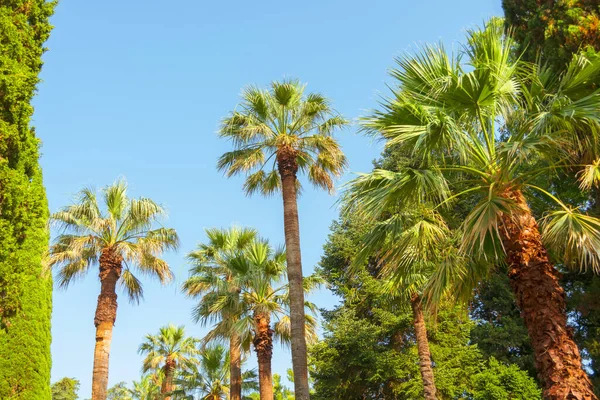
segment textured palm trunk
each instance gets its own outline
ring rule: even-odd
[[[427,400],[437,400],[436,394],[437,390],[435,385],[432,365],[429,345],[427,337],[427,332],[422,309],[421,298],[417,295],[413,295],[411,298],[411,304],[413,312],[413,321],[417,344],[420,372],[422,377],[424,389],[424,398]]]
[[[273,388],[271,367],[273,343],[273,331],[270,327],[270,316],[266,314],[255,314],[254,317],[256,328],[256,332],[253,340],[253,344],[257,355],[259,374],[259,391],[261,400],[273,400]]]
[[[161,399],[168,400],[172,398],[166,394],[170,394],[173,390],[173,375],[175,371],[176,365],[174,360],[168,359],[163,367],[163,377],[164,375],[163,381],[161,385]]]
[[[96,329],[96,341],[95,345],[92,384],[92,400],[106,400],[107,395],[109,364],[109,358],[113,327],[116,319],[117,305],[116,284],[121,275],[122,269],[122,258],[109,248],[103,250],[99,260],[100,268],[99,278],[101,283],[101,292],[98,298],[94,322]]]
[[[294,376],[295,400],[309,400],[309,391],[307,357],[307,349],[305,335],[305,309],[300,243],[300,238],[297,203],[296,182],[296,174],[298,169],[295,150],[283,148],[278,151],[277,157],[278,167],[282,183],[282,187],[284,214],[284,225],[290,300],[291,343],[292,363]]]
[[[565,294],[559,283],[559,274],[549,260],[537,223],[531,212],[522,193],[516,189],[505,193],[506,197],[512,199],[521,209],[513,215],[504,215],[501,230],[503,244],[507,255],[510,283],[530,337],[534,351],[536,369],[543,384],[543,395],[545,399],[557,400],[561,399],[597,399],[593,392],[591,382],[582,367],[580,353],[572,337],[572,332],[567,326],[567,319],[565,309]]]
[[[242,386],[241,361],[241,345],[239,335],[233,334],[230,339],[230,400],[241,400]]]

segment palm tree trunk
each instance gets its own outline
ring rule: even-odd
[[[270,327],[270,316],[266,314],[255,314],[254,318],[256,326],[256,331],[253,343],[257,355],[259,372],[259,391],[261,400],[273,400],[273,388],[271,366],[273,342],[273,331]]]
[[[98,298],[94,322],[96,329],[96,341],[95,345],[92,384],[92,400],[106,400],[107,395],[109,364],[109,358],[113,327],[116,319],[117,305],[116,284],[122,273],[121,256],[110,249],[103,249],[102,253],[99,260],[100,270],[101,292]]]
[[[169,396],[164,396],[173,391],[173,383],[172,385],[174,371],[176,366],[174,361],[170,359],[167,359],[163,368],[163,381],[161,385],[161,399],[168,400],[172,398]]]
[[[242,386],[241,361],[241,345],[239,336],[236,334],[232,334],[230,340],[230,400],[241,400]]]
[[[307,357],[307,349],[305,335],[305,308],[300,243],[300,236],[297,204],[296,181],[297,166],[294,149],[279,149],[277,156],[278,167],[282,183],[282,188],[284,215],[284,224],[290,303],[291,343],[292,363],[294,376],[295,400],[309,400],[309,391]]]
[[[582,367],[580,354],[577,346],[572,337],[571,329],[567,327],[565,293],[559,283],[559,274],[550,261],[542,241],[538,225],[522,193],[518,189],[505,192],[505,197],[512,199],[520,208],[519,212],[503,216],[501,232],[509,269],[510,283],[530,337],[534,351],[535,365],[544,388],[543,395],[545,399],[557,400],[561,399],[597,399],[593,392],[591,382]]]
[[[411,298],[411,304],[413,312],[413,320],[418,350],[420,370],[423,382],[424,390],[424,398],[427,400],[437,400],[436,394],[437,390],[435,385],[433,372],[429,345],[427,337],[427,332],[424,320],[422,309],[421,299],[419,295],[413,295]]]

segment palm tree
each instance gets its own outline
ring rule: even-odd
[[[186,337],[184,327],[171,324],[160,328],[158,335],[147,335],[145,342],[141,344],[138,350],[139,353],[146,356],[143,362],[143,373],[160,370],[162,374],[161,394],[165,400],[170,400],[170,394],[173,390],[173,379],[178,369],[190,364],[193,364],[195,360],[193,357],[198,353],[196,347],[198,340],[191,337]]]
[[[382,284],[381,290],[387,295],[391,309],[403,308],[408,301],[413,313],[413,324],[417,346],[421,376],[423,381],[425,400],[437,400],[437,395],[423,309],[423,294],[431,290],[429,283],[444,263],[459,261],[452,246],[450,232],[440,215],[429,207],[423,205],[403,208],[399,207],[385,210],[384,215],[362,238],[363,245],[355,257],[351,266],[351,271],[358,272],[359,268],[369,262],[376,260],[377,272]],[[357,212],[357,205],[352,203],[345,206],[343,211],[348,217]]]
[[[233,335],[237,336],[241,344],[252,343],[257,354],[259,367],[259,381],[261,400],[273,400],[273,392],[271,364],[274,337],[284,343],[289,343],[291,334],[289,311],[289,291],[287,285],[273,286],[281,280],[285,267],[286,254],[283,250],[274,251],[266,240],[256,239],[243,250],[230,257],[220,266],[227,265],[230,281],[221,278],[221,267],[210,267],[200,258],[196,258],[192,274],[184,286],[189,294],[195,297],[202,296],[198,305],[194,310],[194,319],[199,320],[219,320],[205,337],[207,341],[223,338],[229,338]],[[316,321],[312,315],[305,314],[307,340],[312,341],[316,340]],[[319,281],[310,277],[305,279],[305,290],[311,290]],[[314,312],[315,306],[308,302],[306,306]],[[236,310],[237,314],[232,318],[231,310]],[[227,314],[230,318],[222,319]]]
[[[256,240],[246,252],[245,260],[250,263],[244,284],[241,288],[241,294],[245,312],[235,325],[238,332],[254,332],[252,343],[258,359],[259,389],[261,400],[273,400],[273,386],[271,366],[274,339],[286,344],[290,343],[293,338],[291,328],[290,313],[290,294],[289,285],[276,285],[281,279],[285,270],[286,253],[282,250],[274,251],[266,240]],[[311,314],[305,312],[305,341],[311,343],[316,341],[316,321]],[[303,291],[309,292],[319,282],[312,277],[304,278]],[[317,310],[312,303],[305,301],[305,307],[314,314]]]
[[[229,391],[231,400],[242,400],[242,385],[241,354],[244,341],[247,349],[249,342],[247,337],[243,342],[240,335],[232,328],[234,323],[242,313],[240,291],[247,264],[239,261],[244,252],[257,237],[257,232],[249,228],[233,227],[229,229],[206,229],[208,243],[199,245],[197,249],[189,254],[188,258],[193,265],[190,271],[190,277],[183,285],[184,292],[191,297],[199,297],[203,298],[194,312],[194,319],[205,324],[218,321],[217,327],[213,329],[213,335],[206,336],[206,340],[218,334],[229,342],[229,351],[231,387]],[[227,303],[219,313],[215,313],[211,305],[212,300],[219,297],[222,293],[227,294]]]
[[[79,194],[76,204],[70,205],[51,215],[51,220],[58,225],[62,232],[56,239],[50,249],[46,262],[49,266],[58,267],[58,285],[65,289],[71,282],[84,275],[92,265],[98,265],[101,288],[94,321],[96,332],[92,387],[92,400],[105,400],[107,395],[109,358],[113,327],[116,319],[117,307],[116,286],[121,286],[132,302],[138,303],[143,297],[143,286],[131,269],[135,268],[140,272],[157,278],[162,284],[167,283],[173,278],[168,264],[159,257],[164,251],[177,249],[178,237],[175,230],[164,227],[153,229],[153,225],[165,214],[164,208],[148,198],[130,199],[127,195],[127,185],[124,180],[120,180],[102,190],[102,199],[106,208],[100,208],[95,192],[90,189],[83,189]]]
[[[300,185],[297,179],[298,171],[306,173],[310,182],[331,192],[334,188],[333,179],[341,175],[346,165],[346,158],[332,135],[335,130],[346,125],[347,121],[339,115],[335,114],[328,100],[320,94],[310,93],[304,97],[304,86],[294,80],[271,83],[270,91],[248,86],[243,92],[241,109],[233,112],[223,121],[219,136],[231,139],[236,149],[221,156],[217,166],[229,176],[243,173],[248,175],[243,188],[248,195],[258,192],[267,196],[281,189],[283,199],[285,240],[287,252],[287,273],[290,286],[292,335],[292,361],[295,378],[295,393],[298,400],[309,400],[309,391],[304,319],[304,299],[297,202],[297,195]]]
[[[185,399],[218,400],[231,399],[231,392],[230,369],[229,352],[221,345],[204,346],[199,353],[199,363],[191,364],[179,374],[175,381],[177,388],[173,393],[174,399]],[[257,389],[256,375],[254,371],[250,370],[241,374],[242,386],[243,391]]]
[[[376,219],[387,206],[425,202],[448,205],[455,201],[470,207],[462,225],[462,252],[471,259],[470,266],[506,262],[512,288],[533,344],[537,369],[544,386],[544,397],[550,399],[595,399],[589,379],[582,368],[580,355],[566,322],[564,292],[558,281],[558,273],[550,260],[546,245],[556,250],[557,260],[569,266],[578,265],[599,269],[600,221],[566,206],[549,190],[538,183],[539,177],[561,168],[573,168],[570,157],[577,152],[579,126],[597,131],[599,124],[600,92],[585,84],[589,79],[600,74],[600,60],[577,56],[563,75],[557,78],[542,68],[510,57],[513,41],[504,34],[501,20],[493,19],[483,29],[469,32],[467,45],[458,57],[449,57],[442,47],[429,46],[415,56],[407,56],[398,60],[400,68],[391,72],[400,85],[393,92],[393,98],[383,101],[383,110],[375,112],[363,121],[366,129],[387,139],[387,146],[398,146],[412,155],[413,164],[395,172],[379,170],[359,177],[351,185],[350,201],[359,202],[366,215]],[[542,231],[527,202],[534,192],[555,201],[559,208],[546,214]],[[457,264],[453,275],[448,268],[436,278],[441,281],[453,278],[460,282],[476,282],[486,270]],[[595,174],[584,174],[582,185],[587,185]]]

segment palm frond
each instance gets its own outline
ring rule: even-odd
[[[373,219],[378,218],[382,210],[396,208],[404,205],[431,202],[435,204],[442,202],[447,199],[449,191],[447,183],[440,171],[435,169],[419,169],[404,167],[398,172],[377,169],[369,174],[362,174],[348,183],[344,200],[350,207],[345,207],[344,212],[353,212],[352,206],[359,205],[360,212]]]
[[[141,281],[138,280],[129,269],[125,269],[122,274],[119,282],[126,293],[130,301],[137,304],[143,299],[143,289]]]
[[[588,215],[582,214],[570,209],[562,209],[548,214],[543,221],[543,240],[549,248],[554,250],[555,256],[567,266],[571,268],[577,268],[581,270],[591,269],[596,273],[600,273],[600,219]]]

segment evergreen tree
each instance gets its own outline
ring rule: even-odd
[[[3,0],[0,5],[0,257],[0,399],[50,399],[50,346],[51,338],[50,327],[52,282],[49,274],[45,274],[42,267],[42,256],[47,249],[48,242],[47,221],[48,215],[47,202],[43,185],[38,152],[39,142],[29,122],[33,113],[31,102],[35,92],[42,63],[43,45],[49,36],[51,29],[49,22],[55,3],[42,0]]]
[[[592,52],[600,50],[600,6],[596,0],[503,0],[502,3],[505,14],[507,27],[512,30],[517,43],[517,50],[519,54],[523,53],[524,60],[534,62],[539,56],[552,67],[562,69],[569,63],[573,54],[582,51]]]

